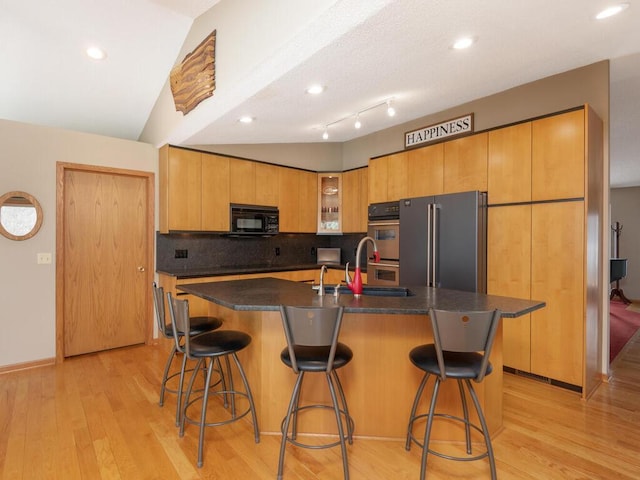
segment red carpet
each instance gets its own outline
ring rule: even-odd
[[[625,345],[640,327],[640,312],[626,309],[629,306],[621,301],[610,301],[610,362],[613,361]],[[631,307],[638,311],[637,305],[631,304]]]

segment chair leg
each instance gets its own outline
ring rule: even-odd
[[[484,415],[471,381],[467,379],[465,381],[466,384],[477,412],[483,433],[487,450],[487,455],[489,459],[492,480],[496,480],[497,476],[494,455],[488,429]]]
[[[159,403],[160,406],[163,406],[166,387],[171,366],[176,355],[176,349],[174,344],[165,365],[164,371],[162,379],[160,394]]]
[[[284,465],[285,450],[288,436],[289,427],[293,411],[298,407],[299,393],[303,377],[301,372],[298,376],[291,396],[287,412],[282,429],[282,436],[279,457],[277,480],[282,480]]]
[[[305,372],[303,371],[299,373],[299,385],[297,389],[296,388],[295,406],[293,410],[292,419],[293,422],[291,432],[291,436],[292,440],[296,440],[298,428],[297,427],[298,414],[300,405],[300,398],[305,376]]]
[[[186,390],[185,395],[184,401],[182,402],[180,420],[179,436],[182,437],[184,436],[184,431],[186,411],[189,404],[190,398],[192,391],[193,385],[204,360],[201,357],[197,362],[193,369],[190,381]]]
[[[331,373],[327,373],[326,377],[331,396],[337,423],[338,432],[342,454],[343,462],[344,480],[349,480],[349,475],[347,453],[344,430],[341,414],[334,384],[332,378]]]
[[[233,376],[229,359],[229,355],[225,355],[224,357],[226,369],[225,377],[226,376],[229,383],[228,388],[225,392],[234,392],[234,387]],[[231,402],[231,411],[232,417],[236,417],[236,410],[235,395],[229,394]],[[228,403],[227,398],[228,393],[224,393],[225,405],[229,404]]]
[[[177,390],[176,411],[176,416],[175,425],[179,427],[182,413],[182,401],[184,386],[184,377],[186,369],[187,358],[186,354],[182,354],[182,358],[181,367],[178,386]]]
[[[336,370],[333,370],[332,373],[341,401],[343,409],[345,413],[347,425],[347,436],[349,444],[353,444],[353,432],[354,426],[348,408],[345,395],[338,375]]]
[[[211,359],[207,371],[207,377],[205,382],[202,402],[201,415],[199,429],[198,454],[197,457],[197,465],[200,469],[203,465],[203,450],[205,431],[206,417],[211,378],[213,371],[213,359]]]
[[[470,423],[467,403],[462,380],[457,380],[463,411],[464,423],[465,428],[466,450],[468,455],[472,454]]]
[[[411,444],[413,422],[414,422],[417,409],[425,387],[430,375],[428,372],[423,377],[416,394],[411,411],[409,420],[408,424],[407,437],[405,448],[408,452],[410,450]]]
[[[255,442],[259,443],[260,440],[259,435],[259,429],[256,411],[253,397],[246,375],[242,366],[235,352],[232,355],[237,368],[239,372],[244,385],[246,394],[248,399],[254,427],[254,434]]]
[[[429,443],[435,409],[437,401],[441,379],[436,377],[433,389],[430,407],[427,419],[422,454],[421,465],[420,480],[424,480],[426,475],[427,461],[427,457],[429,450]]]

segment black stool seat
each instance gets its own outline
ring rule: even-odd
[[[191,317],[190,332],[191,336],[192,336],[215,330],[221,327],[223,323],[219,318],[208,316],[198,316],[194,317]],[[173,332],[171,324],[165,324],[164,333],[167,338],[173,338]],[[178,333],[183,334],[183,331]]]
[[[327,368],[327,359],[329,358],[330,346],[294,346],[295,355],[297,362],[297,366],[300,371],[317,372],[326,372]],[[352,360],[353,356],[352,350],[347,346],[338,342],[333,363],[333,368],[337,369],[342,367]],[[293,369],[288,347],[281,352],[281,362]]]
[[[474,379],[479,377],[483,364],[482,366],[484,356],[476,352],[459,352],[443,351],[444,367],[446,376],[450,378],[461,379]],[[410,351],[410,359],[414,365],[424,371],[434,375],[440,375],[441,371],[437,359],[436,348],[434,344],[428,344],[416,347]],[[488,363],[485,375],[490,374],[493,369],[491,363]]]
[[[205,333],[191,337],[190,342],[190,355],[197,358],[227,355],[241,350],[248,346],[251,342],[251,337],[244,332],[228,330],[220,330]]]

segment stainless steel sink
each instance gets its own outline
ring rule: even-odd
[[[373,296],[404,297],[412,296],[416,295],[411,290],[405,287],[372,286],[364,285],[362,295]],[[339,286],[339,294],[352,294],[352,291],[346,286]],[[328,285],[324,287],[325,291],[325,294],[330,295],[334,294],[336,287]],[[312,287],[315,291],[320,287],[317,285],[313,285]]]

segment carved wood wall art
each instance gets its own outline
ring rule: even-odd
[[[193,110],[201,101],[212,96],[215,89],[215,54],[216,30],[204,39],[192,52],[187,55],[181,63],[172,69],[170,76],[170,84],[176,110],[186,114]]]

